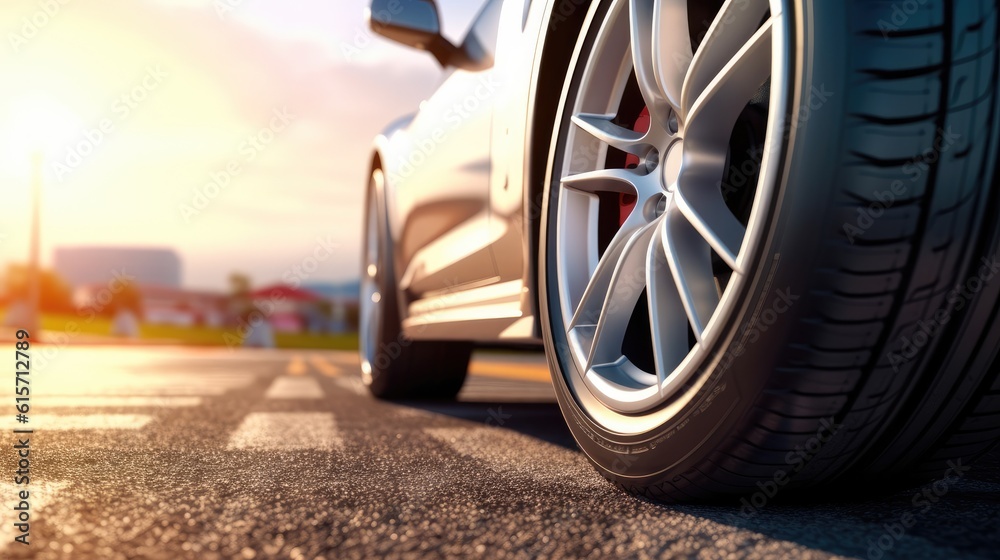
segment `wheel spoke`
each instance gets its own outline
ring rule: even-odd
[[[647,294],[654,359],[657,378],[662,389],[669,374],[688,354],[687,322],[682,319],[686,314],[667,261],[661,232],[657,231],[653,236],[647,252],[646,276]]]
[[[695,230],[735,273],[742,274],[737,258],[747,231],[729,209],[724,200],[720,189],[716,186],[719,179],[711,175],[707,177],[698,175],[701,170],[693,169],[682,174],[678,183],[674,198],[679,210]]]
[[[711,82],[725,69],[727,65],[753,37],[769,8],[769,2],[765,0],[726,0],[719,13],[713,21],[693,58],[683,84],[682,107],[689,110],[693,103],[706,89]]]
[[[611,122],[615,115],[578,114],[572,117],[572,121],[580,128],[601,141],[619,150],[636,155],[643,155],[648,149],[648,144],[643,141],[645,134],[624,128]]]
[[[633,212],[625,221],[613,238],[599,260],[588,284],[569,324],[569,328],[597,324],[614,275],[623,255],[624,250],[642,226],[644,222],[638,212]]]
[[[587,370],[595,365],[615,363],[622,358],[621,344],[637,302],[645,287],[645,278],[646,256],[650,242],[657,229],[655,223],[645,226],[628,240],[615,267],[606,296],[603,301],[598,322],[593,337],[593,343],[588,357]]]
[[[665,119],[671,108],[679,109],[685,74],[692,58],[688,26],[687,0],[630,0],[631,48],[636,77],[647,105],[654,118]]]
[[[693,104],[686,126],[684,142],[685,163],[676,187],[676,200],[678,207],[693,227],[734,271],[740,274],[737,258],[745,236],[745,229],[728,208],[718,187],[723,178],[730,131],[747,103],[770,75],[772,18],[754,33],[711,81]],[[712,66],[711,55],[705,54],[703,62],[704,69]],[[711,53],[713,48],[710,44],[705,52]]]
[[[766,81],[771,73],[772,30],[775,19],[770,19],[754,34],[726,64],[685,111],[685,148],[696,152],[725,153],[733,126],[749,101]]]
[[[664,216],[663,223],[659,230],[667,259],[677,290],[691,326],[697,340],[701,342],[705,327],[718,306],[720,298],[716,286],[712,269],[710,248],[707,243],[676,208],[671,208]]]
[[[637,194],[642,175],[634,171],[625,169],[602,169],[569,176],[562,179],[563,186],[576,191],[592,194],[599,192],[613,192],[631,194]]]

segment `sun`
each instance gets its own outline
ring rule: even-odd
[[[40,95],[16,97],[8,104],[0,117],[0,162],[10,173],[19,174],[29,167],[32,158],[38,156],[46,160],[59,157],[78,140],[84,129],[81,119],[64,104],[51,97]]]

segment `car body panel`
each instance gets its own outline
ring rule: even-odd
[[[463,100],[473,99],[481,77],[475,73],[458,70],[452,73],[407,125],[388,137],[387,149],[381,157],[386,175],[387,199],[392,201],[397,269],[400,273],[401,288],[416,297],[496,276],[489,247],[490,241],[483,228],[465,227],[466,237],[461,240],[447,234],[467,224],[488,223],[489,149],[490,112],[484,104],[463,104]]]
[[[414,116],[394,122],[376,141],[375,149],[386,178],[385,187],[405,335],[415,339],[443,339],[540,343],[530,271],[530,231],[526,216],[526,182],[529,159],[530,108],[537,79],[536,70],[553,0],[494,0],[499,3],[499,25],[492,67],[476,71],[454,69]]]

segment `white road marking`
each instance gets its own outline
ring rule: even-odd
[[[64,396],[193,396],[218,396],[226,393],[229,389],[225,387],[199,386],[167,386],[163,387],[132,385],[117,385],[110,385],[92,386],[84,388],[74,388],[67,390],[50,390],[44,386],[35,388],[32,392],[32,399],[41,398],[45,395]]]
[[[51,431],[80,430],[137,430],[142,428],[152,421],[153,417],[149,415],[123,414],[58,415],[43,414],[29,414],[29,422],[23,424],[15,421],[12,415],[5,423],[5,427],[12,429],[27,429]]]
[[[118,396],[129,395],[148,396],[153,395],[176,396],[219,396],[233,389],[245,387],[257,378],[251,375],[214,374],[200,375],[154,375],[140,375],[124,373],[112,373],[96,377],[82,379],[77,377],[67,378],[56,376],[38,378],[33,385],[32,395],[39,397],[53,395],[66,396],[89,395],[114,395]]]
[[[313,412],[255,412],[247,415],[239,427],[230,438],[228,449],[233,450],[245,449],[266,451],[273,450],[314,450],[331,451],[343,446],[343,439],[337,430],[334,417],[331,413]]]
[[[400,418],[418,418],[423,419],[440,418],[439,414],[415,408],[404,406],[396,406],[394,409],[394,415]]]
[[[539,482],[578,486],[592,490],[600,488],[611,489],[610,485],[597,473],[580,453],[521,434],[500,428],[476,427],[472,428],[426,428],[424,432],[449,446],[459,454],[469,456],[484,463],[488,467],[501,473],[527,476]]]
[[[371,395],[369,391],[365,386],[363,382],[360,378],[353,376],[345,376],[333,378],[333,382],[342,388],[346,389],[360,396],[369,396]]]
[[[58,408],[175,408],[200,406],[204,400],[200,397],[194,396],[116,396],[82,395],[51,396],[42,394],[33,398],[33,409]]]
[[[315,379],[311,377],[292,377],[282,376],[276,378],[265,394],[265,398],[270,399],[320,399],[324,397],[324,393]]]

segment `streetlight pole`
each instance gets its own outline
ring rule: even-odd
[[[28,314],[26,324],[24,328],[34,335],[40,326],[40,304],[41,282],[40,261],[39,257],[40,249],[40,215],[43,155],[39,150],[32,154],[31,161],[31,186],[33,203],[28,272]]]

